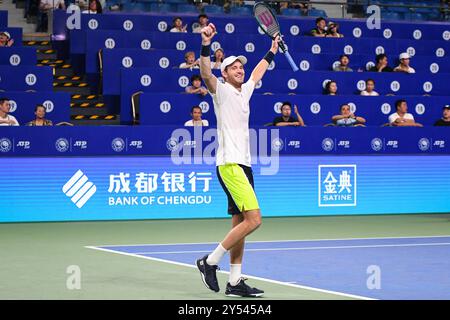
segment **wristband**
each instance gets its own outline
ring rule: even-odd
[[[264,58],[269,64],[270,65],[273,60],[275,55],[274,54],[273,52],[269,51],[268,51],[264,57]]]
[[[209,57],[211,53],[211,48],[210,50],[211,45],[202,45],[201,50],[201,56],[205,57]]]

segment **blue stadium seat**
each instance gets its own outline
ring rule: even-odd
[[[177,12],[184,13],[198,13],[198,9],[194,5],[186,4],[178,4],[177,7]]]
[[[175,12],[175,7],[170,4],[166,3],[162,4],[156,3],[152,3],[150,6],[150,11],[155,12]]]
[[[387,20],[403,20],[403,15],[399,13],[395,12],[382,12],[381,14],[381,18]]]
[[[411,10],[407,7],[403,7],[405,5],[407,5],[403,2],[389,2],[388,4],[392,5],[392,7],[388,7],[388,9],[390,12],[405,13],[409,13],[410,11]],[[396,5],[401,5],[402,7],[396,7]]]
[[[186,4],[189,2],[185,0],[164,0],[163,2],[170,4]]]
[[[242,6],[244,7],[232,7],[230,11],[231,14],[238,15],[252,15],[252,9],[246,6]]]
[[[324,10],[316,9],[310,9],[308,12],[308,16],[321,17],[327,17],[327,15],[325,11]]]
[[[281,11],[282,15],[287,16],[300,16],[301,14],[299,9],[289,8],[287,8]]]
[[[139,3],[141,2],[135,3],[127,2],[123,4],[122,10],[126,12],[131,12],[135,13],[140,12],[146,12],[150,11],[150,5],[146,3]]]
[[[422,21],[426,20],[426,16],[420,13],[409,13],[405,14],[405,20],[416,21]]]
[[[220,14],[224,13],[223,7],[214,5],[208,5],[204,7],[204,13],[209,14]]]

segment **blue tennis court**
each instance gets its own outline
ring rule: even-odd
[[[350,297],[365,299],[450,299],[450,236],[379,238],[355,239],[275,241],[247,242],[246,247],[243,272],[248,277],[289,286],[293,286]],[[196,259],[212,251],[216,247],[215,243],[188,243],[184,244],[155,244],[92,246],[88,248],[193,267]],[[220,269],[228,272],[227,259],[223,259]],[[203,288],[199,278],[199,290],[207,289]],[[270,292],[266,292],[266,297],[270,298]],[[224,287],[225,283],[219,285]]]

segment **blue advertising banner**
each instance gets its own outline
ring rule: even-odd
[[[202,157],[214,157],[217,146],[217,130],[213,128],[165,126],[111,126],[79,127],[55,126],[57,127],[0,127],[0,157],[27,156],[108,156],[133,155],[163,155],[189,159],[193,156]],[[251,127],[250,132],[252,158],[257,162],[256,157],[280,155],[321,154],[327,155],[338,154],[450,154],[450,137],[448,127],[426,127],[422,128],[410,127],[397,128],[393,127],[362,127],[350,128],[328,127]]]
[[[196,163],[177,165],[168,157],[83,157],[1,158],[0,163],[5,169],[0,180],[0,222],[147,219],[196,218],[226,217],[227,201],[215,173],[214,159],[204,159]],[[413,213],[442,213],[450,211],[450,203],[448,195],[450,188],[450,156],[283,156],[278,158],[279,164],[271,172],[265,171],[262,164],[253,165],[256,192],[264,216],[306,216],[311,215]]]

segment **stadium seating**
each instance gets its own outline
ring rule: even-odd
[[[20,47],[11,47],[0,47],[0,65],[22,66],[25,65],[31,66],[35,66],[37,62],[36,54],[36,50],[34,48]]]
[[[31,90],[36,91],[52,91],[53,87],[53,76],[52,67],[20,66],[21,67],[8,66],[0,66],[0,90],[9,91],[27,91]]]
[[[70,94],[62,92],[41,91],[36,93],[9,91],[3,94],[10,99],[11,109],[11,114],[15,116],[21,125],[23,125],[35,118],[34,114],[36,105],[40,104],[45,106],[47,110],[47,117],[55,124],[61,122],[66,122],[70,120]]]
[[[250,125],[260,126],[272,122],[275,117],[280,116],[279,109],[282,102],[287,101],[297,105],[300,113],[307,126],[322,126],[330,122],[333,115],[339,114],[341,104],[349,104],[356,115],[366,118],[368,126],[380,126],[386,123],[389,115],[395,112],[395,102],[399,97],[378,97],[344,96],[334,97],[326,96],[292,95],[267,95],[255,94],[251,99]],[[203,111],[202,118],[208,120],[211,126],[216,124],[211,96],[201,97],[197,95],[175,94],[170,95],[153,93],[145,93],[140,96],[140,117],[141,125],[182,125],[188,119],[191,107],[199,104]],[[413,114],[417,122],[429,126],[441,117],[442,107],[446,102],[446,98],[440,97],[420,97],[414,96],[407,99],[409,112]],[[130,109],[126,115],[124,111],[122,116],[130,118]]]

